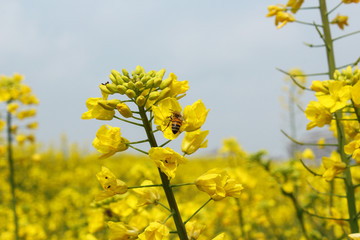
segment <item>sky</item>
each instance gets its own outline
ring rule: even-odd
[[[91,143],[99,127],[104,124],[120,127],[123,135],[131,141],[140,140],[145,137],[142,129],[116,121],[82,120],[80,115],[87,110],[85,103],[88,98],[101,96],[98,85],[109,80],[110,70],[126,68],[130,72],[140,65],[147,71],[166,69],[165,78],[172,72],[177,75],[179,81],[188,80],[190,88],[185,98],[180,101],[183,107],[201,99],[210,111],[202,129],[210,131],[208,138],[208,148],[198,153],[213,154],[221,147],[223,139],[234,136],[246,151],[253,152],[266,149],[271,157],[286,157],[289,142],[279,129],[289,130],[288,113],[281,107],[279,96],[283,95],[284,77],[276,68],[287,70],[297,66],[307,73],[327,72],[324,48],[308,48],[304,43],[322,44],[314,27],[291,22],[283,28],[276,29],[273,18],[266,18],[268,5],[288,2],[279,0],[235,1],[215,1],[201,0],[167,1],[163,0],[129,1],[110,0],[106,1],[83,0],[73,1],[39,1],[0,0],[0,74],[11,75],[16,72],[25,75],[24,83],[30,85],[40,100],[37,117],[39,128],[36,133],[37,139],[44,144],[58,144],[61,135],[66,134],[69,143],[76,143],[92,151]],[[360,56],[359,35],[334,42],[337,66],[353,62]],[[332,25],[333,37],[360,29],[359,4],[343,5],[330,16],[331,19],[338,13],[349,16],[349,26],[343,31]],[[301,21],[320,23],[318,10],[305,10],[294,16]],[[306,134],[305,127],[308,122],[300,110],[297,114],[298,137],[302,139]],[[304,106],[314,95],[308,92],[303,98]],[[304,6],[314,6],[318,2],[307,0]],[[181,138],[170,144],[175,148],[181,144]],[[318,76],[308,80],[307,86],[311,85],[311,80],[326,79]],[[331,0],[328,9],[339,1]]]

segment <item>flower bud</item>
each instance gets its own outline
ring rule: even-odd
[[[144,72],[145,72],[144,68],[138,65],[135,70],[135,74],[138,75],[139,75]]]
[[[140,89],[144,87],[144,84],[140,81],[139,81],[135,83],[135,87],[138,89]]]
[[[140,95],[136,100],[136,104],[139,106],[143,106],[145,104],[146,98],[144,96]]]
[[[130,89],[134,89],[135,88],[135,84],[131,81],[130,80],[127,84],[127,88]],[[126,85],[125,84],[125,86],[126,86]]]
[[[160,89],[163,89],[169,86],[171,83],[173,79],[173,78],[170,77],[162,81],[160,85]]]
[[[128,71],[126,69],[122,69],[122,71],[123,75],[129,78],[130,78]]]
[[[122,85],[118,85],[117,88],[119,93],[123,95],[123,93],[124,95],[127,89],[126,87]]]
[[[141,79],[145,76],[145,73],[143,71],[139,76],[140,80]]]
[[[106,94],[114,94],[112,92],[107,89],[106,85],[100,84],[99,87],[102,92]]]
[[[155,88],[159,87],[162,81],[162,79],[158,77],[159,78],[155,78],[154,81],[154,86]]]
[[[162,69],[156,73],[156,77],[160,77],[162,79],[165,73],[165,69]]]
[[[149,95],[149,100],[155,100],[159,97],[160,93],[157,91],[153,91],[155,92],[151,92]]]
[[[146,84],[149,79],[150,79],[150,76],[144,76],[141,80],[142,83],[145,84]]]
[[[118,91],[116,84],[113,83],[109,84],[111,83],[105,85],[108,90],[112,93],[117,93]]]
[[[112,82],[112,83],[117,84],[117,82],[116,77],[112,74],[110,74],[109,77]]]
[[[149,88],[153,87],[154,83],[154,81],[155,80],[151,79],[147,81],[146,86],[148,88]]]
[[[128,90],[127,89],[125,93],[129,98],[133,98],[137,95],[136,94],[133,90],[129,89]]]
[[[109,105],[107,100],[99,100],[98,103],[100,106],[107,110],[113,110],[114,108]]]
[[[167,87],[161,91],[158,98],[159,101],[167,97],[167,96],[170,92],[171,91],[169,87]]]
[[[121,75],[120,74],[115,76],[117,84],[118,85],[120,85],[124,83],[124,82]]]
[[[119,112],[123,117],[127,118],[132,117],[133,114],[132,113],[129,107],[124,103],[118,103],[116,107]]]
[[[129,77],[126,76],[122,76],[122,80],[126,83],[129,82]]]
[[[107,100],[107,105],[111,107],[113,109],[114,109],[118,106],[116,105],[122,102],[121,101],[117,99],[110,99],[112,100]]]

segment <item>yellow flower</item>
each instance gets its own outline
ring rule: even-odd
[[[181,147],[182,151],[183,152],[189,155],[193,153],[199,149],[200,148],[206,148],[208,140],[205,140],[209,132],[208,130],[204,131],[201,131],[201,129],[199,129],[192,132],[186,132],[185,135],[184,139],[183,139]]]
[[[110,231],[110,240],[126,240],[137,239],[139,233],[137,228],[136,230],[136,228],[125,224],[121,222],[116,222],[110,221],[106,224],[108,224]]]
[[[105,228],[105,219],[104,214],[102,209],[96,209],[91,211],[88,217],[88,228],[90,233],[94,233]]]
[[[317,143],[319,146],[318,147],[319,149],[323,149],[325,147],[323,146],[325,143],[325,139],[324,138],[320,138]]]
[[[185,94],[188,89],[189,89],[188,82],[187,80],[183,81],[177,81],[177,77],[174,73],[170,73],[169,76],[172,80],[169,86],[168,87],[170,88],[170,92],[168,94],[169,97],[173,97],[176,98],[181,94]]]
[[[316,92],[320,92],[326,94],[330,93],[329,92],[328,87],[330,81],[328,80],[323,81],[317,80],[316,81],[312,81],[312,85],[310,86],[311,90],[312,90]]]
[[[280,12],[277,13],[275,17],[275,24],[277,27],[279,29],[284,26],[289,22],[294,22],[295,20],[294,16],[289,13],[280,11]],[[281,23],[280,25],[278,24]]]
[[[140,195],[141,198],[138,203],[138,207],[152,204],[156,204],[160,199],[160,194],[157,188],[155,187],[144,187],[146,188],[142,188],[134,189],[135,192]],[[144,180],[141,185],[142,186],[152,185],[154,184],[152,181],[148,180]]]
[[[108,125],[102,125],[96,134],[96,138],[94,140],[92,144],[97,150],[98,151],[104,154],[99,158],[102,159],[107,158],[113,155],[117,152],[125,151],[128,147],[127,143],[129,142],[128,140],[122,137],[121,136],[120,128],[116,127],[112,127]]]
[[[169,229],[164,225],[158,222],[152,222],[144,231],[143,233],[138,236],[140,240],[158,240],[167,239],[169,234]]]
[[[234,180],[230,178],[226,171],[219,169],[211,169],[205,173],[195,180],[195,184],[199,190],[205,192],[209,194],[213,200],[217,201],[229,196],[238,198],[243,188],[241,184],[238,183]]]
[[[104,190],[103,192],[99,194],[95,197],[95,201],[100,201],[113,196],[117,194],[122,194],[126,193],[128,188],[126,184],[122,181],[116,178],[116,176],[107,168],[103,166],[101,172],[97,173],[96,176],[98,180],[102,186]]]
[[[0,131],[2,131],[5,126],[5,124],[6,124],[4,120],[0,119]]]
[[[167,175],[169,179],[174,178],[175,176],[176,171],[177,167],[179,164],[183,164],[187,162],[187,159],[168,147],[164,148],[158,147],[152,147],[149,152],[149,156],[161,170],[161,171]]]
[[[179,130],[176,134],[173,133],[171,123],[171,118],[174,112],[182,113],[182,109],[181,106],[175,98],[165,98],[159,102],[158,106],[152,106],[152,108],[154,115],[154,123],[159,126],[165,138],[171,140],[175,139],[184,129],[184,124],[182,124]]]
[[[309,159],[314,160],[315,158],[315,156],[313,152],[310,148],[306,148],[302,153],[302,155],[301,155],[303,159]]]
[[[28,124],[25,126],[29,129],[37,129],[38,127],[38,122],[32,122]]]
[[[353,234],[349,234],[348,236],[350,240],[360,240],[360,233],[351,233]]]
[[[24,134],[19,134],[15,136],[16,140],[20,146],[22,146],[27,138],[26,137]]]
[[[329,124],[330,123],[332,119],[332,115],[331,114],[323,105],[318,102],[314,101],[310,101],[305,111],[306,118],[307,117],[310,121],[307,125],[307,130],[309,130],[315,127],[315,126],[319,127],[323,127],[325,124]]]
[[[345,153],[350,155],[351,154],[353,159],[358,163],[360,162],[360,140],[356,140],[354,141],[353,141],[344,146],[344,149]]]
[[[289,0],[287,4],[288,7],[291,7],[291,11],[292,13],[296,13],[300,8],[304,1],[305,0]]]
[[[281,4],[276,4],[278,5],[269,5],[268,8],[269,13],[265,16],[268,17],[275,16],[278,12],[282,12],[286,11],[287,7],[285,5]]]
[[[14,114],[19,106],[17,103],[11,102],[13,103],[9,103],[7,106],[7,111],[11,113],[12,114]]]
[[[188,237],[188,239],[195,240],[199,238],[200,234],[204,231],[206,226],[202,224],[199,224],[195,221],[190,221],[184,226],[186,226],[186,230]]]
[[[114,107],[107,107],[107,101],[102,98],[90,98],[86,100],[86,105],[88,109],[88,111],[84,113],[83,114],[81,118],[82,119],[92,119],[94,118],[100,120],[111,120],[115,114],[115,112]]]
[[[358,107],[360,107],[360,81],[358,81],[353,87],[352,85],[351,92],[351,96],[355,106]]]
[[[345,85],[344,87],[344,82],[338,81],[329,81],[328,85],[329,93],[330,94],[316,94],[316,96],[319,102],[324,106],[329,109],[330,109],[331,114],[332,113],[346,106],[347,102],[351,99],[351,86]]]
[[[132,113],[129,107],[124,103],[118,103],[116,107],[119,112],[123,117],[127,118],[132,117],[133,114]]]
[[[36,109],[28,109],[30,110],[25,110],[18,112],[17,117],[19,120],[23,120],[25,118],[32,117],[36,115]]]
[[[338,14],[337,15],[331,22],[331,24],[336,24],[340,27],[339,28],[343,30],[344,29],[344,25],[348,26],[347,19],[348,21],[348,16],[342,16]]]
[[[214,238],[211,240],[226,240],[227,238],[226,234],[224,233],[222,233],[218,235]]]
[[[204,123],[206,119],[209,109],[206,109],[205,105],[202,102],[200,98],[199,100],[194,103],[190,106],[186,106],[184,109],[183,113],[185,129],[184,130],[188,132],[194,131],[200,128]]]
[[[335,151],[333,151],[329,159],[328,157],[323,157],[322,160],[323,165],[326,170],[323,174],[322,177],[327,181],[331,181],[337,175],[341,173],[346,169],[346,165],[345,163],[341,161],[341,158],[339,153]]]

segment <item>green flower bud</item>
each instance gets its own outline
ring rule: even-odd
[[[144,68],[138,65],[135,70],[135,74],[138,75],[139,75],[144,72],[145,72]]]
[[[140,77],[137,75],[133,78],[133,82],[137,82],[140,81]]]
[[[155,100],[159,97],[160,93],[157,91],[153,91],[155,92],[151,92],[149,95],[149,100]]]
[[[135,71],[131,71],[132,78],[133,77],[136,75]]]
[[[112,93],[117,93],[118,92],[117,85],[113,83],[109,84],[111,83],[105,85],[108,90]]]
[[[136,104],[139,106],[143,106],[145,104],[146,98],[144,96],[140,95],[136,100]]]
[[[135,84],[131,81],[130,80],[127,84],[127,88],[130,89],[134,89],[135,88]]]
[[[168,87],[167,87],[161,91],[159,96],[158,99],[159,101],[167,97],[167,96],[170,92],[170,88]]]
[[[116,77],[112,74],[110,74],[109,77],[112,82],[112,83],[117,84],[117,82]]]
[[[120,74],[115,76],[117,83],[117,85],[120,85],[124,83],[124,82],[121,75]]]
[[[155,88],[159,87],[162,81],[162,79],[158,77],[159,78],[155,78],[154,81],[154,87],[157,87]]]
[[[123,95],[123,93],[124,95],[127,89],[126,87],[122,85],[118,85],[117,88],[119,93]]]
[[[99,100],[98,103],[100,106],[107,110],[113,110],[114,108],[109,105],[108,104],[107,100]]]
[[[146,84],[147,82],[150,78],[150,76],[144,76],[141,80],[143,84]]]
[[[106,86],[107,84],[106,85],[100,84],[99,87],[102,92],[106,94],[111,94],[113,93],[109,91]]]
[[[144,87],[144,84],[140,81],[139,81],[135,83],[135,87],[138,89],[140,89]]]
[[[130,78],[128,71],[126,69],[122,69],[122,71],[123,75],[129,78]]]
[[[141,79],[146,75],[143,73],[141,73],[139,76],[140,80]]]
[[[162,81],[160,85],[160,89],[163,89],[169,86],[171,83],[173,79],[173,78],[170,77]]]
[[[115,109],[120,102],[121,104],[121,101],[117,99],[110,99],[112,100],[107,100],[107,105],[111,107],[113,109]]]
[[[154,77],[156,75],[156,71],[154,70],[150,70],[152,71],[149,71],[146,75],[150,77]]]
[[[154,81],[155,80],[151,79],[147,81],[146,86],[148,88],[149,88],[153,87],[154,83]]]
[[[134,91],[130,89],[129,89],[127,90],[126,90],[125,94],[130,98],[134,98],[136,95],[135,91]]]
[[[162,69],[156,73],[156,77],[160,77],[162,79],[165,73],[165,69]]]
[[[126,76],[122,76],[122,80],[126,83],[129,82],[129,77]]]

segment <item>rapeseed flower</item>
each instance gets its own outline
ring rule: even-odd
[[[351,92],[351,97],[355,106],[358,107],[360,107],[360,81],[358,81],[353,87],[352,85]]]
[[[205,105],[202,102],[200,98],[199,100],[195,102],[191,105],[185,107],[183,113],[185,129],[184,130],[188,132],[194,131],[200,128],[204,123],[206,119],[209,109],[206,109]]]
[[[304,1],[305,0],[289,0],[287,4],[288,7],[291,7],[291,12],[295,14],[300,8]]]
[[[115,114],[115,110],[113,109],[116,107],[107,107],[108,100],[101,98],[90,98],[86,100],[86,104],[88,111],[84,113],[83,114],[81,118],[84,119],[92,119],[94,118],[100,120],[111,120]]]
[[[342,16],[338,14],[337,15],[330,23],[332,24],[336,24],[340,27],[339,28],[343,30],[345,25],[348,26],[347,20],[348,22],[348,16]]]
[[[359,163],[360,161],[360,140],[355,140],[351,142],[344,146],[344,150],[346,154],[352,155],[352,157],[355,161]]]
[[[329,109],[331,113],[332,113],[346,106],[348,101],[351,99],[351,86],[345,85],[344,86],[344,82],[338,81],[329,81],[328,86],[329,94],[316,94],[316,96],[319,102],[324,106]]]
[[[108,224],[110,231],[110,235],[109,239],[112,240],[126,240],[137,239],[139,232],[136,228],[125,224],[121,222],[116,222],[110,221],[106,224]]]
[[[166,174],[168,177],[168,179],[174,178],[176,173],[177,166],[180,164],[186,163],[187,159],[168,147],[164,148],[158,147],[154,147],[149,150],[149,157],[154,161],[158,168],[160,168],[162,172]]]
[[[116,176],[107,168],[103,166],[101,172],[97,173],[96,176],[97,178],[104,190],[103,192],[99,194],[95,197],[95,201],[100,201],[113,196],[117,194],[122,194],[126,193],[128,188],[126,184],[122,181],[116,178]]]
[[[153,204],[157,204],[157,203],[160,199],[160,194],[157,188],[155,187],[146,187],[142,188],[134,189],[134,193],[135,191],[140,197],[140,198],[138,202],[138,207]],[[144,180],[141,184],[141,186],[153,185],[154,184],[152,181],[148,180]]]
[[[36,115],[36,109],[27,109],[29,110],[24,110],[17,113],[17,118],[20,120],[22,120],[26,118],[32,117]]]
[[[326,124],[330,123],[332,119],[332,116],[328,109],[324,107],[321,103],[314,101],[310,101],[305,111],[306,116],[310,121],[307,125],[306,129],[309,130],[317,126],[318,127],[322,127]]]
[[[269,5],[268,8],[269,13],[265,16],[268,17],[274,16],[279,12],[284,12],[288,9],[287,8],[285,5],[281,4],[276,4],[278,5]]]
[[[158,222],[152,222],[144,231],[143,233],[142,233],[138,236],[140,240],[159,240],[168,239],[169,231],[169,229],[164,225]]]
[[[200,224],[195,221],[190,221],[184,226],[186,226],[186,230],[188,237],[188,239],[193,240],[197,240],[202,232],[205,230],[206,226],[202,224]]]
[[[130,142],[126,139],[121,136],[120,128],[116,127],[112,127],[108,125],[102,125],[96,134],[96,138],[93,141],[93,145],[99,152],[103,154],[98,158],[102,159],[107,158],[113,155],[117,152],[125,151],[128,147],[127,143]]]
[[[132,112],[128,106],[124,103],[118,103],[116,106],[116,107],[119,112],[123,117],[128,118],[133,116]]]
[[[168,96],[171,97],[178,98],[180,94],[185,94],[188,89],[189,89],[188,82],[187,80],[183,81],[177,81],[177,77],[174,73],[170,73],[169,75],[169,79],[171,79],[171,82],[168,87],[169,87],[170,91],[169,90]],[[166,80],[165,78],[164,83]]]
[[[277,27],[277,29],[279,29],[284,26],[289,22],[294,22],[295,20],[294,16],[292,14],[285,12],[280,11],[280,12],[277,13],[275,17],[275,24]],[[279,24],[280,23],[282,24]]]
[[[221,233],[214,238],[211,240],[226,240],[227,238],[226,234],[225,233]]]
[[[195,152],[200,148],[206,148],[208,140],[205,140],[209,132],[208,130],[204,131],[201,131],[201,129],[196,130],[191,132],[186,132],[185,135],[184,139],[183,139],[181,147],[182,151],[183,152],[189,155]]]
[[[322,160],[323,167],[327,170],[323,173],[322,177],[327,181],[331,181],[337,175],[343,172],[346,168],[346,165],[343,161],[342,163],[340,155],[337,151],[333,151],[330,157],[323,157]]]
[[[304,159],[309,159],[314,160],[315,158],[315,156],[313,152],[310,148],[307,148],[302,152],[301,157]]]

